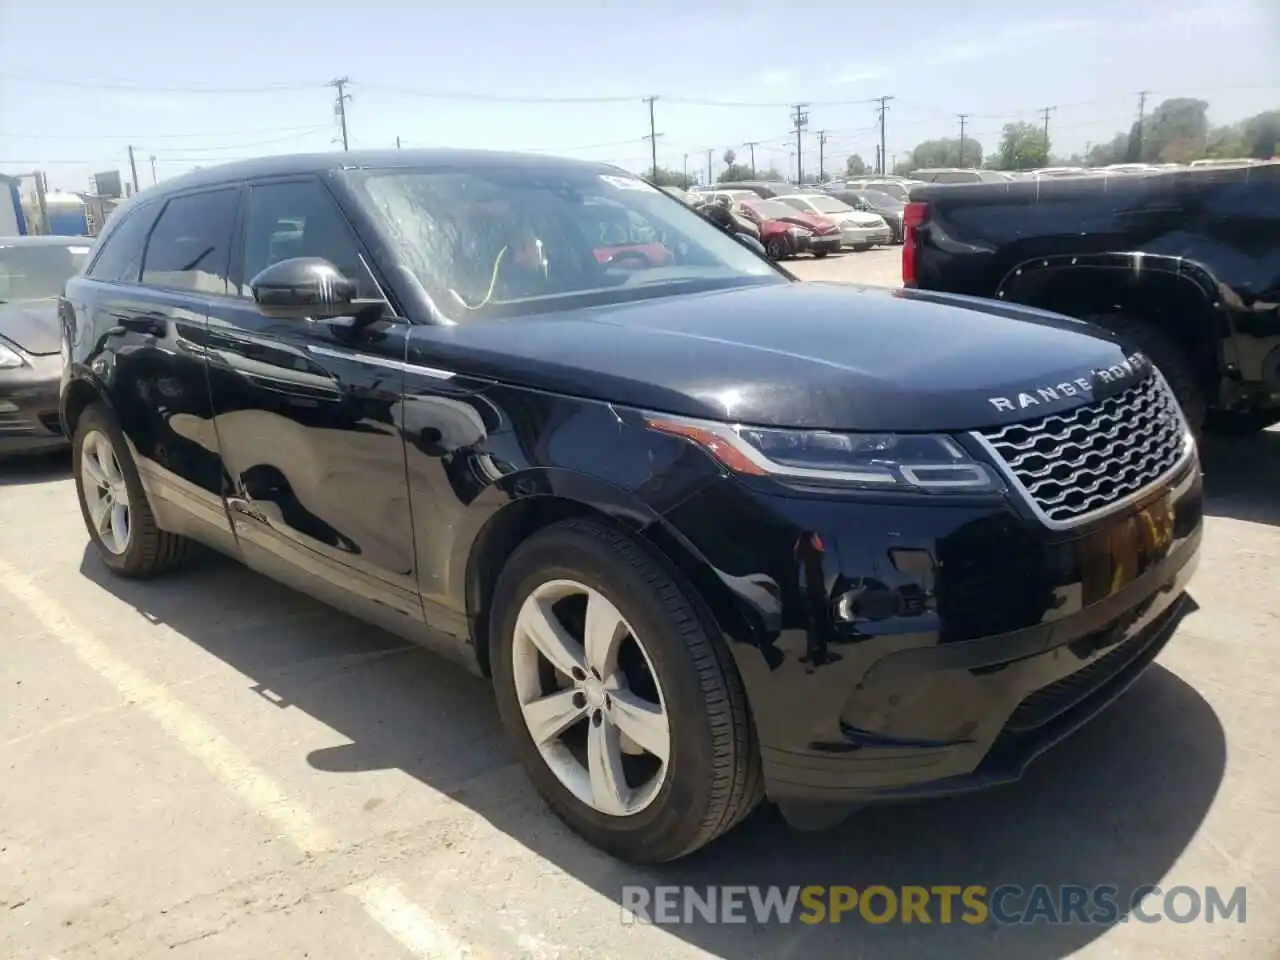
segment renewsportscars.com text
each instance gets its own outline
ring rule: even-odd
[[[1063,924],[1110,925],[1120,922],[1159,923],[1246,922],[1246,888],[1173,886],[1166,890],[1152,884],[1126,890],[1114,885],[1036,885],[1028,887],[1008,884],[990,888],[982,885],[886,886],[800,886],[622,887],[622,922],[664,925],[701,923],[810,924],[857,922],[872,924],[906,923],[982,925]]]

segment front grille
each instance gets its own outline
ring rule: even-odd
[[[1072,523],[1148,487],[1176,466],[1185,452],[1185,432],[1175,398],[1161,377],[1155,374],[1117,394],[1061,414],[1053,414],[980,434],[1032,501],[1052,523]]]

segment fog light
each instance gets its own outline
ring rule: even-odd
[[[0,413],[8,413],[17,412],[19,408],[13,403],[6,401],[0,401]]]

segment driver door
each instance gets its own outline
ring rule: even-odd
[[[397,423],[402,397],[408,324],[392,316],[355,332],[348,317],[329,320],[268,318],[257,310],[248,283],[266,265],[296,257],[321,257],[357,282],[361,298],[382,298],[356,238],[335,200],[318,178],[250,183],[245,202],[237,277],[240,296],[219,304],[209,318],[208,368],[216,434],[229,477],[228,509],[247,564],[396,631],[421,618],[402,439]]]

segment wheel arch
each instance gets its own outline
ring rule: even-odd
[[[1233,334],[1233,325],[1220,293],[1221,285],[1203,265],[1182,258],[1134,252],[1042,257],[1027,260],[1010,270],[999,283],[994,297],[1081,318],[1116,312],[1150,322],[1182,347],[1208,395],[1216,395],[1217,380],[1232,367],[1226,346]]]
[[[501,571],[514,551],[533,535],[557,523],[574,518],[590,519],[621,530],[643,544],[685,590],[702,613],[708,630],[728,638],[731,651],[743,641],[754,643],[760,632],[749,619],[740,601],[696,548],[654,510],[627,492],[589,477],[577,474],[554,477],[555,483],[538,485],[543,489],[513,498],[487,516],[467,545],[465,560],[454,567],[461,577],[469,632],[478,666],[485,676],[491,676],[490,625],[492,599]]]

